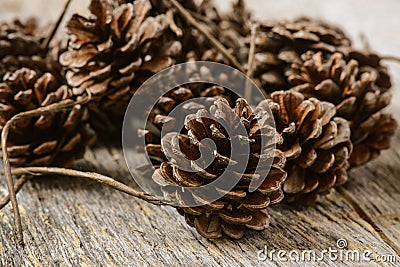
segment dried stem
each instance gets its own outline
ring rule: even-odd
[[[60,25],[72,0],[67,0],[67,1],[62,12],[59,17],[57,21],[53,27],[53,28],[50,34],[46,39],[44,43],[44,49],[47,50],[51,42],[59,28]]]
[[[90,101],[91,95],[88,90],[88,96],[77,101],[69,100],[65,100],[58,103],[25,112],[18,113],[9,120],[7,122],[2,130],[1,139],[2,152],[4,165],[4,172],[6,179],[9,194],[12,205],[16,227],[18,243],[23,244],[23,236],[21,218],[14,188],[13,179],[11,173],[11,168],[8,154],[7,149],[7,141],[10,128],[18,121],[22,119],[39,116],[45,113],[55,113],[62,110],[70,108],[76,105],[85,104]]]
[[[251,25],[251,34],[250,47],[248,59],[247,70],[247,77],[251,80],[254,72],[254,62],[255,54],[256,42],[255,44],[256,38],[256,33],[258,26],[257,24],[253,23]],[[250,82],[248,79],[246,82],[245,97],[246,100],[250,99],[252,94],[251,89]]]
[[[397,63],[400,63],[400,57],[396,56],[386,55],[388,56],[382,56],[381,58],[382,60],[393,61]]]
[[[207,38],[210,43],[236,68],[245,73],[245,69],[243,67],[234,56],[232,56],[228,50],[210,33],[206,26],[196,21],[196,20],[180,3],[175,0],[169,0],[171,3],[178,11],[186,21],[194,27]]]
[[[250,47],[248,61],[248,65],[247,76],[251,78],[252,78],[254,71],[254,63],[256,44],[256,36],[258,25],[259,24],[253,23],[251,25],[251,34]]]
[[[29,167],[25,168],[18,168],[12,169],[12,175],[25,175],[37,177],[41,177],[44,175],[59,175],[80,178],[88,179],[99,183],[107,186],[111,188],[127,194],[134,197],[141,199],[149,203],[156,205],[163,205],[174,206],[174,204],[162,198],[157,197],[146,192],[136,190],[122,183],[117,181],[110,177],[100,174],[92,172],[84,172],[71,169],[58,168],[42,167]],[[26,178],[22,180],[22,178],[14,185],[15,191],[19,191],[25,182],[26,183],[29,179]],[[4,207],[8,202],[9,197],[8,195],[0,202],[1,204],[0,209]]]
[[[371,49],[371,45],[368,38],[365,33],[360,33],[360,38],[362,45],[363,49],[365,50],[369,50]]]

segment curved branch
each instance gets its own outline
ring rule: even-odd
[[[2,130],[1,137],[1,142],[2,152],[4,167],[4,172],[8,189],[9,195],[13,210],[17,233],[17,238],[19,243],[22,244],[23,242],[23,236],[21,218],[15,193],[8,152],[7,149],[7,141],[9,133],[10,128],[18,121],[22,119],[39,116],[46,113],[55,113],[60,111],[66,109],[70,108],[76,105],[82,105],[88,103],[91,99],[91,94],[87,89],[88,96],[79,100],[75,101],[69,99],[45,107],[41,107],[37,109],[19,113],[14,116],[9,120],[7,122]]]
[[[100,174],[92,172],[84,172],[71,169],[60,168],[52,167],[28,167],[24,168],[16,168],[11,170],[12,175],[28,175],[32,176],[37,177],[45,175],[59,175],[80,178],[88,179],[107,186],[111,188],[127,194],[134,197],[138,198],[147,202],[155,205],[159,205],[174,206],[174,203],[168,201],[162,198],[158,197],[146,192],[136,190],[122,183],[117,181],[110,177]],[[22,186],[25,183],[30,179],[24,177],[23,181],[21,178],[15,185],[15,190],[18,191]],[[0,209],[4,207],[8,202],[9,196],[7,195],[0,203],[1,204]]]

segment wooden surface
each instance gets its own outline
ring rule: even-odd
[[[183,218],[171,208],[153,206],[90,182],[69,178],[56,177],[38,178],[30,182],[18,195],[22,213],[26,246],[24,248],[16,247],[10,206],[0,212],[0,244],[1,265],[8,266],[32,265],[69,266],[84,265],[177,266],[181,265],[186,266],[252,266],[264,263],[258,261],[256,253],[266,245],[271,249],[295,250],[310,249],[321,251],[335,246],[338,239],[346,239],[351,250],[369,250],[382,255],[399,255],[400,213],[400,187],[397,179],[400,175],[400,157],[395,148],[383,154],[381,158],[365,167],[351,173],[351,181],[339,192],[334,192],[319,202],[315,208],[293,209],[293,207],[282,206],[272,209],[271,214],[273,219],[270,229],[260,233],[247,233],[243,239],[238,241],[227,239],[208,241],[198,235],[195,230],[187,226]],[[113,147],[99,146],[87,154],[86,161],[78,165],[79,169],[94,170],[115,177],[129,177],[121,154]],[[297,266],[292,263],[273,262],[267,261],[270,266]],[[324,262],[314,266],[341,266],[339,262]],[[363,263],[356,266],[381,266],[376,263]],[[394,147],[400,147],[400,133],[395,140]],[[397,266],[394,264],[387,264],[383,266]],[[1,189],[5,193],[3,181]]]
[[[11,208],[8,206],[0,212],[0,266],[7,266],[98,266],[102,265],[127,266],[268,266],[297,266],[295,263],[273,262],[259,262],[256,253],[266,245],[271,249],[293,250],[314,249],[320,251],[335,246],[338,239],[346,239],[350,249],[369,250],[382,255],[400,255],[400,184],[398,180],[400,176],[400,132],[393,141],[393,148],[382,155],[379,159],[360,169],[350,172],[350,182],[339,192],[334,192],[320,201],[315,208],[297,209],[281,205],[270,212],[273,219],[270,229],[263,232],[247,233],[243,239],[238,241],[227,239],[208,241],[197,234],[195,230],[186,225],[184,219],[171,208],[153,206],[91,182],[62,177],[39,178],[28,183],[18,195],[22,213],[26,247],[16,247]],[[257,10],[257,16],[292,17],[302,14],[320,15],[347,27],[355,38],[363,31],[369,39],[372,47],[386,54],[400,54],[400,44],[397,26],[398,16],[395,12],[400,6],[399,1],[353,1],[345,0],[328,2],[301,0],[302,4],[290,9],[291,1],[263,1],[249,0]],[[87,153],[85,161],[79,163],[77,169],[92,170],[125,180],[130,179],[123,158],[117,148],[101,145]],[[62,1],[32,1],[36,9],[27,9],[28,2],[9,0],[0,0],[0,16],[8,18],[20,11],[24,14],[36,14],[45,3],[52,8],[62,5]],[[391,63],[391,68],[397,88],[400,80],[400,67]],[[322,263],[308,263],[308,266],[343,266],[343,263],[326,261]],[[352,263],[356,266],[396,266],[400,264],[371,263]],[[395,93],[395,102],[392,108],[399,119],[400,111],[397,107],[399,93]],[[1,177],[0,188],[1,197],[6,194],[4,177]],[[362,20],[362,16],[379,13],[368,20]],[[74,9],[83,9],[78,1],[74,1]],[[55,11],[45,16],[53,18]],[[297,265],[304,266],[305,262]]]

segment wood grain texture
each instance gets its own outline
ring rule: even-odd
[[[296,266],[292,263],[274,262],[259,262],[256,253],[266,245],[271,249],[295,250],[310,249],[321,251],[330,247],[336,247],[336,241],[342,237],[348,241],[349,249],[370,250],[381,255],[397,255],[400,245],[396,238],[400,231],[398,206],[400,189],[396,180],[400,158],[394,148],[384,154],[381,159],[358,171],[354,171],[351,176],[352,180],[341,192],[334,192],[318,202],[317,207],[298,209],[287,206],[276,207],[271,212],[272,221],[271,228],[261,233],[253,232],[247,233],[242,240],[236,241],[227,238],[218,240],[209,241],[199,236],[194,229],[188,227],[183,219],[173,208],[153,206],[91,182],[71,178],[59,177],[38,178],[30,182],[18,195],[22,213],[26,246],[22,248],[16,248],[10,206],[0,212],[1,265],[49,266],[104,265],[119,266],[123,265],[138,266],[190,266],[252,266],[260,264],[275,266]],[[87,154],[85,162],[81,162],[77,167],[86,170],[93,170],[126,180],[129,176],[120,153],[113,147],[99,146]],[[317,266],[334,266],[339,263],[326,261]],[[379,266],[379,264],[362,263],[358,266]],[[3,178],[0,192],[6,192]],[[396,145],[400,145],[400,134],[396,140]]]
[[[209,241],[199,236],[173,208],[153,206],[91,182],[65,177],[52,177],[38,178],[28,183],[18,195],[24,225],[25,247],[16,247],[12,215],[10,205],[0,212],[0,266],[210,266],[304,266],[306,263],[262,262],[257,261],[257,252],[267,245],[269,249],[297,250],[308,249],[322,250],[336,246],[336,241],[342,237],[348,241],[349,249],[370,250],[381,255],[400,255],[400,182],[400,133],[398,133],[392,148],[375,161],[362,168],[352,171],[350,182],[340,190],[319,201],[315,208],[296,209],[286,206],[280,206],[271,210],[272,223],[270,229],[263,232],[248,232],[242,240],[236,241],[227,238],[219,240]],[[248,0],[260,18],[293,17],[303,14],[322,17],[345,27],[356,40],[361,32],[366,34],[373,48],[385,54],[400,54],[400,35],[393,35],[398,29],[398,11],[400,7],[400,1],[394,0],[349,2],[348,0],[326,1],[300,0],[294,5],[293,1]],[[85,160],[77,165],[78,169],[96,171],[129,182],[130,178],[119,148],[101,145],[87,153]],[[40,15],[44,20],[51,21],[56,17],[64,1],[59,0],[45,1],[0,0],[0,17],[8,19],[17,15]],[[400,263],[345,263],[325,261],[321,263],[310,263],[306,266],[398,266]],[[400,67],[395,64],[390,64],[396,89],[400,83]],[[86,8],[88,1],[74,1],[69,14],[77,11],[81,12]],[[393,108],[396,113],[396,117],[400,119],[400,90],[396,90]],[[0,177],[0,196],[6,195],[4,176]]]

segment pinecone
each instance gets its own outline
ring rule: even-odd
[[[15,167],[26,166],[50,166],[68,167],[72,165],[75,160],[82,158],[85,151],[85,147],[92,144],[95,138],[95,134],[90,128],[87,123],[88,117],[88,113],[85,107],[77,105],[69,111],[64,111],[53,114],[48,113],[39,117],[20,121],[11,128],[7,145],[11,165]],[[23,68],[13,72],[9,72],[5,75],[2,83],[0,83],[0,132],[9,119],[18,113],[31,110],[42,107],[68,99],[72,99],[72,93],[70,89],[59,81],[50,73],[39,74],[33,70],[27,68]]]
[[[123,4],[115,8],[106,0],[92,0],[89,8],[93,16],[89,18],[74,14],[67,26],[70,37],[68,51],[60,55],[60,61],[68,70],[66,75],[68,83],[73,89],[74,95],[81,95],[88,87],[98,102],[98,106],[101,111],[119,116],[123,115],[132,96],[138,87],[148,78],[159,71],[174,64],[174,56],[178,55],[181,49],[181,43],[175,40],[173,34],[169,30],[169,25],[166,16],[162,14],[155,17],[150,16],[151,5],[149,0],[136,0],[132,3]]]
[[[388,149],[390,146],[390,140],[393,135],[397,125],[394,119],[387,115],[381,114],[382,110],[389,105],[392,97],[390,92],[391,84],[387,68],[381,65],[379,56],[370,53],[351,50],[346,57],[341,53],[335,53],[331,55],[327,55],[320,52],[315,53],[310,51],[301,56],[301,60],[297,63],[292,64],[291,68],[286,73],[288,81],[294,86],[292,89],[302,93],[306,98],[315,97],[323,101],[327,101],[334,104],[337,110],[337,115],[351,122],[352,135],[351,139],[355,147],[354,152],[350,161],[353,167],[364,164],[379,155],[381,149]],[[381,123],[387,123],[390,130],[384,133],[385,145],[377,145],[372,141],[373,137],[377,138],[375,127],[382,118]],[[367,146],[372,149],[365,155]]]
[[[246,41],[250,23],[250,14],[244,5],[243,1],[240,0],[234,4],[230,11],[221,15],[213,0],[204,0],[196,7],[191,9],[193,16],[210,31],[211,34],[219,40],[231,53],[235,58],[248,60],[248,50],[246,46]],[[181,23],[181,28],[185,31],[183,41],[183,62],[192,61],[208,61],[217,62],[229,65],[229,61],[218,51],[210,43],[207,38],[196,29],[191,26]],[[178,17],[179,21],[183,19]]]
[[[41,70],[46,69],[47,62],[43,59],[45,52],[41,45],[42,37],[39,32],[36,21],[34,18],[28,20],[24,23],[18,20],[14,20],[13,22],[9,23],[4,22],[0,24],[0,82],[4,75],[9,71],[15,71],[22,67],[28,67],[37,70]]]
[[[288,20],[258,22],[260,25],[257,35],[256,41],[255,68],[254,77],[260,80],[264,90],[268,93],[278,90],[285,90],[290,89],[291,85],[288,81],[285,75],[285,71],[294,63],[301,61],[300,56],[308,51],[322,51],[329,54],[348,49],[351,44],[350,40],[340,28],[318,20],[312,20],[308,18],[300,18],[292,21]]]
[[[397,121],[391,115],[387,114],[383,114],[379,112],[373,115],[372,117],[361,124],[357,131],[358,134],[364,134],[363,141],[355,146],[350,161],[353,166],[359,166],[364,164],[376,158],[380,155],[380,151],[384,150],[389,149],[391,144],[391,140],[394,135],[398,125]]]
[[[246,228],[257,230],[262,230],[268,227],[269,221],[267,210],[268,206],[279,203],[283,198],[281,187],[286,177],[284,169],[285,161],[284,154],[279,150],[275,149],[274,145],[281,143],[281,137],[270,124],[271,116],[261,107],[252,110],[244,99],[229,95],[222,87],[216,86],[202,88],[197,84],[185,88],[181,87],[169,92],[166,97],[162,97],[149,119],[160,131],[162,127],[169,130],[168,123],[174,123],[175,119],[169,115],[169,111],[181,103],[185,102],[179,114],[185,114],[185,129],[178,133],[169,133],[160,140],[159,135],[149,130],[139,132],[146,137],[146,151],[153,160],[153,164],[157,170],[153,175],[153,180],[160,185],[167,198],[171,198],[184,203],[195,201],[200,204],[196,207],[186,207],[178,208],[179,213],[184,216],[188,224],[194,227],[203,236],[207,238],[220,238],[223,233],[232,238],[242,238]],[[240,141],[250,142],[250,155],[239,155],[241,162],[248,162],[243,174],[233,172],[229,173],[240,179],[238,183],[229,193],[217,187],[212,189],[227,194],[220,199],[210,203],[196,193],[170,187],[165,181],[177,186],[196,187],[206,185],[219,178],[233,160],[234,154],[230,159],[231,145],[240,145]],[[255,168],[264,164],[272,166],[269,174],[261,171],[266,179],[254,193],[250,189],[250,181],[258,178]],[[216,155],[214,161],[205,169],[195,162],[200,155],[200,151],[207,154],[203,157]],[[240,136],[228,136],[226,127],[234,130],[240,123],[245,127],[248,137]],[[214,140],[216,147],[216,151],[206,145],[202,141],[207,138]],[[200,96],[207,97],[203,104],[189,101]],[[266,136],[267,133],[270,143],[266,144],[262,143],[260,135]],[[188,159],[193,163],[182,170],[184,158]],[[188,167],[192,171],[185,171]]]
[[[261,22],[260,31],[257,36],[257,52],[255,56],[255,78],[260,80],[264,90],[268,93],[278,90],[294,90],[302,93],[307,99],[312,97],[335,104],[338,116],[350,121],[352,133],[351,139],[354,145],[354,152],[350,160],[352,167],[364,164],[378,155],[380,150],[389,148],[389,143],[379,148],[368,152],[370,156],[359,154],[365,152],[367,147],[370,147],[370,131],[376,123],[376,119],[382,116],[381,110],[390,104],[391,96],[390,91],[391,83],[387,68],[381,64],[381,60],[379,56],[368,51],[359,51],[351,47],[351,40],[337,27],[321,21],[303,18],[292,21]],[[395,130],[385,133],[385,140],[389,141]],[[395,129],[397,124],[391,119],[391,128]]]
[[[167,12],[171,7],[169,1],[157,0],[150,0],[151,6],[152,4],[151,15],[154,16],[159,15]],[[176,0],[187,9],[194,12],[198,11],[199,7],[199,5],[194,1],[196,0]],[[120,5],[131,3],[132,3],[138,0],[116,0],[117,4]],[[204,0],[206,1],[201,1],[203,2],[207,2],[210,0]]]
[[[286,170],[289,175],[284,185],[285,200],[292,203],[310,205],[314,203],[318,194],[324,194],[329,193],[330,189],[336,186],[343,184],[347,179],[347,169],[349,166],[348,160],[352,151],[352,144],[350,140],[350,127],[348,121],[339,117],[335,117],[336,111],[335,107],[332,103],[320,101],[314,98],[307,99],[301,94],[292,90],[275,92],[272,95],[272,102],[271,109],[274,114],[278,132],[282,133],[284,142],[282,146],[278,148],[284,152],[287,159]]]
[[[222,18],[218,24],[218,28],[214,32],[214,36],[217,36],[221,43],[232,51],[232,55],[236,57],[240,61],[242,61],[244,66],[247,68],[248,59],[249,55],[248,47],[249,37],[248,35],[251,31],[252,23],[252,15],[245,4],[243,0],[238,0],[233,4],[231,9],[226,13],[221,15],[221,19]]]
[[[203,98],[208,99],[208,102],[214,102],[216,99],[225,98],[232,106],[235,102],[236,96],[223,88],[223,87],[215,85],[200,83],[192,83],[183,87],[175,88],[159,99],[155,107],[150,113],[148,120],[148,124],[152,130],[145,130],[140,132],[139,135],[141,137],[145,136],[146,140],[146,152],[150,157],[155,158],[157,162],[161,160],[166,160],[162,151],[160,135],[161,129],[167,124],[174,125],[176,119],[168,115],[172,110],[190,99]],[[189,108],[191,106],[186,106],[189,110],[181,110],[182,114],[189,114],[195,112]],[[198,109],[194,104],[190,105]]]

